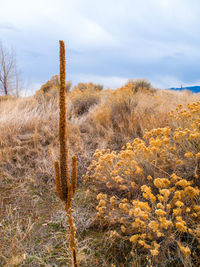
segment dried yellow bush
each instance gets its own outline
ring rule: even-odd
[[[43,85],[41,87],[39,90],[37,90],[34,97],[38,100],[49,100],[54,97],[57,97],[57,93],[59,89],[60,85],[60,80],[58,75],[54,75],[56,76],[50,77],[52,78]],[[69,80],[65,85],[65,90],[67,93],[70,89],[72,84]]]
[[[80,116],[89,111],[90,108],[94,106],[100,102],[101,95],[101,91],[102,87],[99,85],[98,85],[91,83],[80,83],[72,89],[69,95],[69,98],[72,104],[72,108],[71,112],[75,114],[73,115]]]
[[[130,257],[134,262],[134,255],[146,255],[153,264],[157,264],[162,261],[162,264],[175,264],[179,261],[187,261],[188,266],[199,266],[200,262],[197,256],[200,251],[200,232],[199,228],[200,212],[200,159],[199,155],[200,147],[200,102],[196,102],[188,105],[185,110],[181,104],[176,110],[169,113],[168,126],[155,129],[145,132],[143,139],[136,138],[131,142],[126,144],[118,153],[108,150],[96,150],[93,161],[89,167],[84,178],[86,182],[90,182],[94,187],[97,197],[98,202],[97,209],[97,219],[102,226],[114,229],[120,237],[127,242],[131,242],[133,248],[129,251]],[[149,262],[144,260],[145,265]]]

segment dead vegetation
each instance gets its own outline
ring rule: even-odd
[[[58,159],[58,98],[48,96],[46,100],[44,95],[42,101],[36,97],[25,98],[12,98],[0,101],[0,212],[0,266],[66,266],[66,261],[70,267],[70,254],[65,237],[65,231],[67,223],[61,203],[57,200],[54,182],[54,161]],[[82,177],[85,173],[92,160],[93,155],[96,149],[109,149],[119,152],[122,146],[138,137],[142,138],[145,131],[160,127],[165,127],[168,123],[168,112],[180,104],[186,105],[200,99],[199,95],[186,92],[175,92],[160,90],[147,91],[139,90],[135,92],[128,86],[120,88],[115,91],[109,90],[94,90],[91,101],[91,94],[87,91],[92,89],[87,87],[82,90],[75,88],[67,93],[67,128],[69,156],[76,154],[78,158],[78,184],[77,193],[74,202],[74,215],[77,229],[78,251],[80,266],[110,266],[115,263],[120,251],[126,252],[129,248],[126,242],[121,241],[108,244],[108,232],[101,228],[95,219],[97,202],[96,194],[83,185]],[[126,262],[118,266],[128,266],[128,258]]]

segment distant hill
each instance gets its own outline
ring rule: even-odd
[[[199,93],[200,91],[200,86],[189,86],[189,87],[175,88],[170,88],[170,90],[182,91],[183,90],[189,90],[195,93]]]

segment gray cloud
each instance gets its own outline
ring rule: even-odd
[[[113,86],[116,86],[116,81],[124,81],[129,78],[146,78],[161,87],[179,86],[173,83],[194,83],[199,80],[199,65],[200,53],[199,49],[200,39],[198,32],[200,25],[199,17],[200,5],[199,0],[123,0],[100,0],[95,1],[89,0],[56,0],[36,0],[32,2],[23,0],[7,0],[0,11],[0,28],[3,32],[3,42],[17,48],[16,49],[20,65],[25,77],[36,84],[47,80],[59,70],[58,40],[63,39],[66,44],[67,70],[67,78],[79,82],[90,77],[96,81],[99,79],[108,83],[109,77],[113,82]],[[13,29],[19,29],[18,33],[11,30],[13,25]],[[9,11],[12,3],[13,9]]]

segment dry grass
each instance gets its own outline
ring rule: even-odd
[[[57,199],[55,191],[53,163],[58,157],[58,105],[56,97],[41,101],[34,97],[26,99],[18,98],[0,101],[0,203],[0,266],[66,266],[66,261],[70,267],[70,255],[65,237],[66,223],[65,215],[61,204]],[[82,183],[81,176],[85,174],[92,159],[93,152],[97,149],[109,148],[119,151],[121,146],[137,137],[141,137],[146,129],[151,130],[152,128],[165,126],[168,112],[179,104],[185,105],[199,99],[199,95],[166,91],[157,91],[151,95],[144,93],[130,94],[124,99],[122,90],[118,89],[115,93],[108,90],[98,91],[98,101],[94,103],[81,115],[74,111],[77,104],[72,95],[68,94],[67,118],[68,124],[67,131],[69,138],[68,144],[70,157],[75,153],[78,157],[78,188],[74,203],[74,213],[77,229],[77,238],[79,242],[78,255],[79,253],[80,266],[110,266],[119,251],[128,249],[125,243],[121,242],[110,247],[106,241],[107,233],[100,229],[95,223],[96,204],[94,193],[90,192]],[[77,94],[77,98],[81,103],[81,98]],[[91,96],[86,94],[86,98]]]

